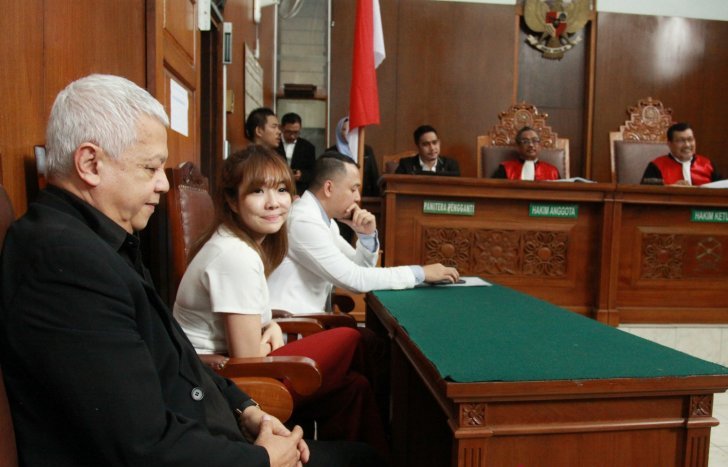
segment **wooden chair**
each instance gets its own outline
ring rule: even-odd
[[[406,157],[411,157],[417,152],[413,150],[406,150],[392,154],[384,155],[382,162],[382,174],[394,174],[399,164],[399,159]]]
[[[281,381],[287,381],[296,392],[303,395],[312,394],[321,384],[321,374],[315,362],[308,357],[261,357],[257,358],[231,358],[219,373],[234,380],[244,390],[250,394],[259,394],[260,399],[256,399],[266,411],[284,416],[282,420],[287,419],[293,406],[290,394]],[[175,168],[166,170],[171,185],[166,200],[166,208],[169,230],[170,257],[175,291],[186,268],[188,255],[194,243],[214,220],[214,206],[208,190],[208,181],[191,162],[186,162]],[[296,327],[287,323],[280,324],[285,332],[307,335],[319,331],[324,327],[317,321],[312,319],[296,323]],[[265,394],[271,393],[270,400]]]
[[[18,467],[17,449],[12,420],[1,370],[0,371],[0,457],[2,460],[0,463],[3,467]]]
[[[515,138],[518,131],[525,126],[531,127],[539,132],[542,147],[539,158],[557,167],[560,175],[564,178],[570,178],[569,157],[569,140],[558,136],[546,122],[548,114],[540,113],[534,105],[523,102],[512,106],[507,110],[498,114],[499,122],[485,135],[477,136],[477,177],[482,178],[490,178],[502,161],[516,158],[517,154]]]
[[[666,141],[667,129],[674,123],[672,119],[672,110],[664,107],[661,101],[649,97],[641,99],[636,106],[627,107],[628,120],[615,132],[609,133],[612,182],[622,184],[639,184],[645,169],[650,162],[657,157],[669,153],[669,148]]]

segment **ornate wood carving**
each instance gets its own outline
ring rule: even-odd
[[[430,227],[424,229],[424,263],[428,264],[437,262],[456,267],[465,274],[512,275],[522,275],[552,277],[561,277],[566,276],[568,244],[568,232],[560,231],[530,231],[486,229],[463,229]]]
[[[558,277],[566,275],[566,257],[568,238],[566,232],[555,232],[525,232],[523,236],[523,274],[556,277]]]
[[[483,426],[485,421],[486,411],[486,404],[460,404],[460,426]]]
[[[624,140],[651,142],[662,142],[666,141],[666,130],[674,123],[672,120],[672,109],[664,107],[662,102],[647,96],[647,99],[641,99],[636,106],[631,106],[626,110],[630,118],[620,129]]]
[[[716,237],[710,236],[699,240],[696,247],[695,258],[697,264],[697,268],[700,273],[714,273],[720,271],[720,265],[723,259],[723,244]]]
[[[523,102],[522,103],[513,105],[506,111],[500,113],[498,117],[500,121],[488,133],[493,145],[498,146],[504,146],[515,145],[515,137],[517,132],[524,126],[529,126],[537,130],[540,134],[541,144],[542,148],[554,148],[558,136],[546,122],[548,114],[539,112],[534,105]]]
[[[438,228],[426,228],[424,232],[425,238],[424,246],[425,252],[426,264],[435,263],[441,263],[447,266],[455,267],[461,271],[469,269],[471,243],[470,238],[470,232],[466,229]]]
[[[474,234],[473,255],[473,273],[484,273],[493,275],[500,274],[517,274],[519,269],[519,256],[520,234],[516,231],[486,230],[476,230]]]
[[[675,234],[645,234],[642,239],[642,279],[680,279],[683,275],[683,236]]]
[[[713,402],[713,398],[712,394],[710,395],[699,395],[691,396],[690,401],[690,417],[710,417],[712,413]]]

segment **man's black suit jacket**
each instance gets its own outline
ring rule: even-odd
[[[296,181],[296,189],[298,195],[302,195],[312,180],[316,161],[316,153],[315,146],[307,140],[302,138],[298,138],[295,144],[290,166],[292,170],[300,170],[302,174],[300,180]],[[286,159],[284,146],[281,142],[276,150],[284,159]]]
[[[395,173],[400,174],[427,175],[460,176],[459,166],[456,160],[449,158],[440,156],[436,165],[436,172],[423,171],[419,161],[419,155],[416,154],[411,157],[401,158]]]
[[[114,247],[105,215],[66,192],[51,186],[8,231],[0,264],[0,355],[22,466],[198,466],[269,465],[266,450],[242,440],[232,410],[249,398],[226,379],[219,377],[199,362],[194,350],[150,283],[119,252],[134,239],[122,232],[120,245]],[[224,428],[211,435],[211,425]]]

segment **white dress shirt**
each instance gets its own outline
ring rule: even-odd
[[[335,220],[324,218],[320,204],[315,196],[307,190],[301,198],[294,202],[287,223],[289,247],[287,256],[282,263],[268,278],[271,308],[284,310],[294,313],[312,313],[325,311],[327,299],[334,285],[355,292],[366,292],[379,289],[402,289],[415,287],[417,280],[413,269],[408,266],[377,268],[378,247],[374,252],[368,250],[359,239],[355,249],[341,237]]]

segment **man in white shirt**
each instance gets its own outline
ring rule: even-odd
[[[294,313],[312,313],[324,311],[332,288],[336,286],[355,292],[365,292],[378,289],[402,289],[411,288],[422,282],[457,281],[460,275],[455,268],[434,264],[422,266],[375,267],[379,250],[375,217],[370,212],[359,207],[360,195],[360,182],[359,169],[352,159],[340,154],[326,154],[317,159],[315,174],[307,192],[293,204],[287,223],[289,247],[287,255],[283,262],[268,278],[270,292],[271,308],[284,310]],[[359,238],[355,249],[339,235],[339,230],[334,218],[349,225]]]

